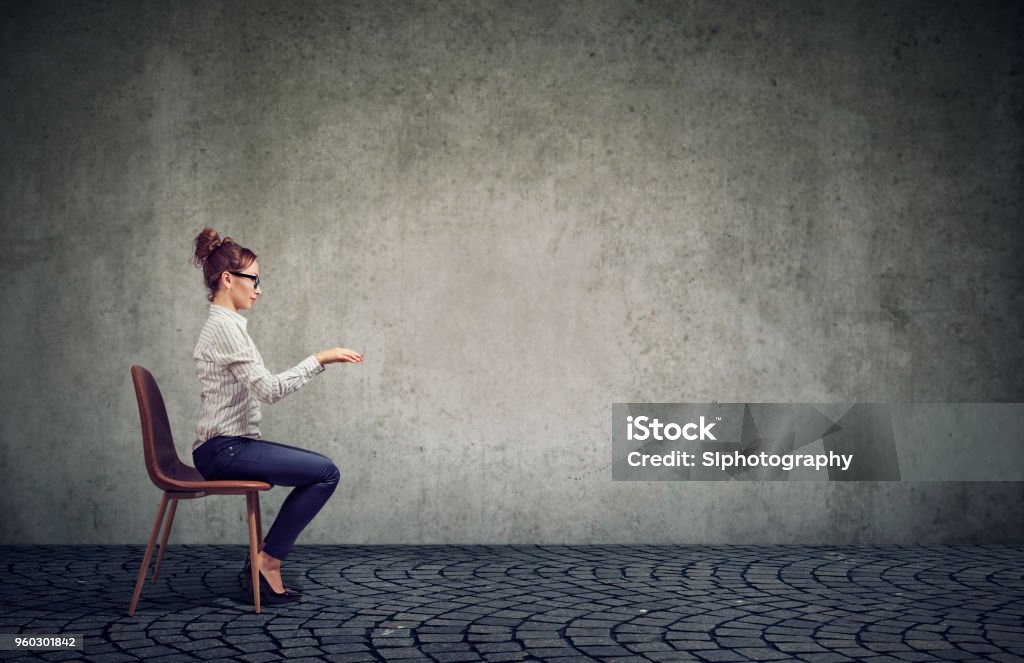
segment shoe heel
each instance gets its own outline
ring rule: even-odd
[[[251,593],[253,587],[252,583],[251,564],[251,558],[247,556],[245,565],[241,573],[242,577],[242,586],[247,592]]]

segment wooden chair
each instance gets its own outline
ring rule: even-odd
[[[152,557],[155,541],[169,503],[170,510],[162,537],[152,579],[155,584],[166,546],[178,500],[195,499],[211,495],[246,495],[253,594],[255,613],[260,613],[260,594],[258,546],[264,542],[260,517],[259,492],[271,489],[272,485],[264,482],[252,480],[208,481],[194,468],[181,462],[174,444],[162,395],[152,374],[141,366],[133,365],[131,369],[139,410],[146,467],[151,480],[162,493],[162,497],[136,583],[128,614],[133,617]]]

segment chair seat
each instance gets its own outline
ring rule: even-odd
[[[175,489],[165,491],[170,493],[202,491],[211,494],[231,494],[224,491],[253,490],[257,490],[264,491],[272,489],[273,485],[261,481],[245,480],[224,480],[222,481],[182,482],[176,482]]]
[[[180,462],[157,473],[159,485],[165,492],[185,492],[204,491],[211,494],[229,494],[221,491],[254,490],[268,490],[274,487],[271,484],[256,480],[206,480],[197,469]]]

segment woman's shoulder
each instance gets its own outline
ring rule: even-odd
[[[249,347],[252,343],[244,324],[240,324],[238,320],[226,315],[215,312],[212,309],[221,307],[211,306],[210,313],[200,332],[197,344],[197,349],[205,345],[228,345]],[[222,309],[230,314],[232,312]]]

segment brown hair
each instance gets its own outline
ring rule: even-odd
[[[242,271],[247,268],[257,259],[257,255],[250,250],[238,244],[230,237],[220,239],[218,233],[212,228],[207,227],[195,237],[195,252],[191,260],[194,265],[203,267],[204,277],[204,282],[209,292],[207,299],[212,302],[218,289],[221,275],[226,271]]]

